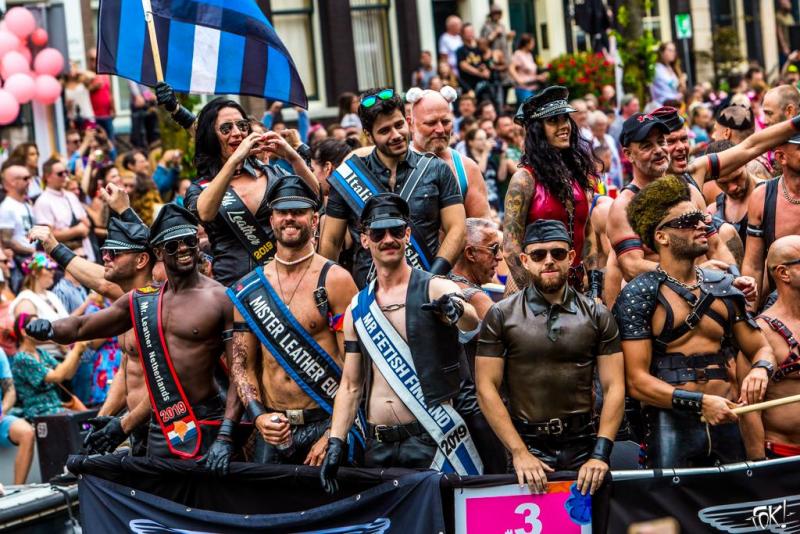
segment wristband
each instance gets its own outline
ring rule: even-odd
[[[598,436],[592,453],[591,453],[590,457],[604,462],[610,465],[610,456],[614,445],[613,441],[607,438]]]
[[[589,283],[589,292],[588,296],[595,298],[600,298],[602,295],[604,283],[604,270],[589,269],[588,273]]]
[[[697,392],[692,392],[678,388],[675,388],[672,395],[672,407],[674,410],[694,413],[701,413],[702,409],[703,393]]]
[[[311,159],[312,159],[312,155],[310,147],[306,143],[302,143],[297,147],[296,151],[306,163],[310,165]]]
[[[218,432],[217,437],[224,437],[231,438],[235,428],[236,423],[232,419],[225,418],[221,424]]]
[[[263,414],[267,413],[265,406],[261,402],[257,400],[250,400],[247,404],[246,411],[249,416],[251,421],[255,424],[257,417]]]
[[[736,264],[732,264],[728,266],[727,271],[729,274],[733,275],[734,279],[742,276],[740,271],[737,265]]]
[[[800,115],[796,116],[791,119],[791,123],[795,130],[800,130]]]
[[[117,213],[111,210],[111,216],[115,216],[124,222],[128,222],[136,224],[142,224],[144,223],[132,207],[128,207],[120,213]]]
[[[195,121],[195,117],[189,110],[182,106],[179,106],[178,108],[172,115],[173,120],[177,123],[183,128],[187,130],[190,128]]]
[[[65,270],[72,259],[76,257],[76,254],[64,244],[59,243],[49,254],[52,259],[60,266]]]
[[[445,275],[451,271],[452,267],[448,260],[442,257],[437,256],[431,265],[430,269],[430,273],[437,275]]]

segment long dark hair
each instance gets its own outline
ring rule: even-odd
[[[531,168],[535,179],[545,187],[551,194],[555,196],[571,211],[574,204],[571,179],[575,179],[584,190],[593,188],[593,181],[599,177],[596,170],[597,158],[593,155],[588,141],[580,137],[578,125],[569,117],[571,129],[569,140],[570,145],[569,149],[558,149],[548,143],[544,128],[543,120],[533,120],[527,124],[524,145],[524,153],[521,158],[521,164]]]
[[[220,110],[231,107],[239,111],[244,119],[247,119],[248,115],[239,103],[221,96],[210,101],[201,111],[197,119],[197,126],[195,140],[195,152],[194,163],[197,170],[197,177],[211,179],[222,169],[221,147],[217,135],[215,123]]]

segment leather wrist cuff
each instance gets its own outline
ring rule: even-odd
[[[800,131],[800,115],[796,116],[791,119],[792,127],[793,125],[794,129]]]
[[[218,438],[220,436],[231,437],[234,431],[236,423],[232,419],[225,418],[220,426],[218,434]]]
[[[297,147],[296,151],[306,163],[310,165],[312,157],[311,149],[306,143],[302,143]]]
[[[604,276],[605,272],[601,270],[592,269],[588,271],[588,275],[590,286],[589,296],[594,297],[600,297],[602,294],[604,283]]]
[[[702,409],[703,393],[697,392],[692,392],[678,388],[673,391],[672,398],[672,406],[674,410],[696,413],[701,413]]]
[[[183,128],[188,130],[191,127],[195,120],[195,117],[189,110],[182,106],[179,107],[172,115],[173,120],[177,123]]]
[[[591,458],[600,460],[610,465],[610,456],[613,449],[614,442],[608,438],[602,437],[598,437],[595,444],[593,451],[590,456]]]
[[[437,256],[432,263],[430,268],[430,272],[435,275],[445,275],[451,271],[452,267],[449,261],[442,257]]]
[[[328,442],[328,447],[335,446],[333,447],[337,446],[341,448],[344,448],[345,442],[341,438],[333,437],[329,437]]]
[[[71,260],[77,256],[71,249],[69,249],[66,245],[59,243],[49,254],[54,261],[60,266],[64,269],[66,269]]]
[[[251,421],[255,423],[257,417],[263,414],[267,413],[265,406],[259,401],[255,400],[250,400],[247,404],[246,411],[249,416]]]

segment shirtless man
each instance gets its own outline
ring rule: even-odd
[[[323,486],[328,492],[337,490],[336,474],[343,459],[344,442],[354,420],[366,384],[368,395],[366,400],[368,428],[365,461],[367,467],[433,468],[465,474],[481,474],[482,466],[465,424],[450,403],[458,392],[459,375],[458,334],[475,330],[479,323],[474,307],[465,301],[455,283],[408,266],[402,253],[411,233],[408,227],[409,207],[398,195],[386,193],[370,198],[362,212],[361,245],[369,250],[377,269],[377,279],[355,297],[345,313],[345,365],[335,405],[327,454],[320,474]]]
[[[624,154],[633,164],[633,180],[623,190],[615,200],[608,220],[607,233],[615,252],[615,259],[627,282],[642,273],[655,270],[658,255],[651,250],[643,250],[641,240],[632,229],[626,217],[626,209],[637,192],[646,185],[664,176],[669,166],[669,155],[667,149],[666,136],[670,128],[660,120],[650,115],[636,114],[624,122],[622,140]],[[691,198],[698,209],[706,209],[700,190],[706,179],[713,180],[745,164],[758,155],[788,140],[797,128],[793,121],[787,121],[756,133],[740,144],[722,154],[712,154],[698,158],[686,167],[685,173],[699,188],[690,187]],[[735,265],[735,259],[720,240],[719,236],[710,230],[707,257],[721,261],[725,265]],[[740,277],[737,282],[748,294],[752,293],[753,282]]]
[[[736,390],[730,385],[732,371],[729,361],[739,349],[748,358],[740,371],[743,378],[737,402],[751,404],[762,401],[774,364],[773,352],[759,328],[746,311],[744,294],[733,287],[733,276],[719,271],[696,267],[696,259],[706,253],[708,246],[706,234],[708,217],[690,200],[689,187],[677,177],[666,177],[648,184],[628,206],[627,215],[632,226],[648,247],[659,254],[660,263],[654,269],[638,276],[625,286],[615,304],[614,314],[620,327],[628,393],[642,403],[646,431],[644,439],[648,466],[654,468],[711,466],[716,461],[727,463],[743,460],[744,449],[733,409]]]
[[[466,217],[489,218],[490,216],[486,185],[479,167],[471,158],[463,156],[449,146],[453,127],[454,117],[450,104],[456,97],[455,91],[448,87],[441,91],[412,89],[406,94],[406,99],[411,105],[411,112],[407,117],[410,128],[412,140],[411,148],[417,152],[432,153],[447,163],[456,177],[463,197]]]
[[[100,191],[103,198],[115,214],[108,221],[108,235],[101,250],[102,266],[77,256],[65,246],[56,240],[48,226],[36,226],[30,231],[29,240],[39,240],[47,253],[66,271],[70,273],[83,285],[109,299],[116,300],[130,290],[151,285],[153,267],[156,259],[148,244],[149,230],[129,206],[127,194],[117,186],[110,184]],[[147,397],[142,369],[133,330],[119,336],[119,343],[123,353],[118,374],[112,382],[106,400],[95,418],[89,421],[93,428],[85,440],[91,452],[102,453],[111,452],[125,437],[127,425],[120,422],[123,417],[112,417],[126,408],[129,413]],[[147,425],[140,425],[131,432],[131,451],[133,455],[141,455],[145,452],[147,432]]]
[[[274,183],[266,197],[272,212],[270,220],[277,242],[275,261],[258,268],[235,284],[229,295],[236,306],[234,313],[233,374],[240,397],[262,438],[256,440],[255,461],[262,463],[321,465],[327,444],[333,400],[343,364],[344,338],[341,327],[344,311],[357,290],[351,276],[343,268],[315,253],[312,240],[319,220],[317,195],[298,177],[288,176]],[[301,347],[308,358],[298,358],[296,347]],[[291,439],[291,447],[280,447]]]
[[[767,259],[767,266],[776,284],[778,296],[777,302],[756,318],[776,356],[777,369],[768,386],[765,401],[800,394],[800,348],[796,339],[800,331],[800,246],[800,236],[792,235],[777,239],[770,248]],[[742,415],[742,423],[748,460],[800,455],[800,418],[796,403]],[[747,367],[736,365],[738,369]]]
[[[783,171],[783,175],[767,182],[753,191],[748,202],[748,215],[747,240],[743,265],[743,274],[753,277],[759,286],[759,294],[765,297],[771,291],[762,290],[764,282],[764,263],[766,252],[777,238],[800,233],[800,133],[775,149],[774,154]]]
[[[218,473],[226,473],[233,448],[232,437],[235,423],[241,414],[241,407],[232,381],[226,400],[216,385],[213,371],[221,354],[230,355],[223,337],[231,328],[233,315],[232,304],[225,294],[224,286],[198,273],[197,219],[188,211],[174,204],[165,204],[151,227],[150,245],[159,260],[163,260],[168,282],[160,288],[147,287],[138,289],[118,299],[112,306],[89,316],[72,317],[54,322],[38,319],[30,322],[25,331],[35,339],[69,343],[74,341],[121,335],[134,327],[151,400],[140,403],[121,422],[121,428],[126,435],[152,415],[148,439],[148,457],[193,459],[198,458]]]
[[[746,232],[748,221],[748,201],[756,186],[756,181],[750,173],[748,166],[742,166],[718,178],[715,183],[720,191],[713,203],[709,204],[706,211],[711,214],[717,227],[726,222],[735,228],[737,236],[727,241],[726,245],[736,260],[737,264],[741,265],[744,257],[744,245],[746,241]],[[720,153],[733,147],[733,143],[723,140],[710,143],[705,154]]]

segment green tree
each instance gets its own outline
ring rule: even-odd
[[[657,60],[657,52],[658,42],[649,29],[645,29],[643,25],[643,16],[652,9],[652,0],[621,0],[616,17],[617,29],[614,33],[617,39],[618,49],[623,66],[623,91],[635,94],[641,102],[646,102],[648,94],[647,88],[653,77],[655,64]]]

